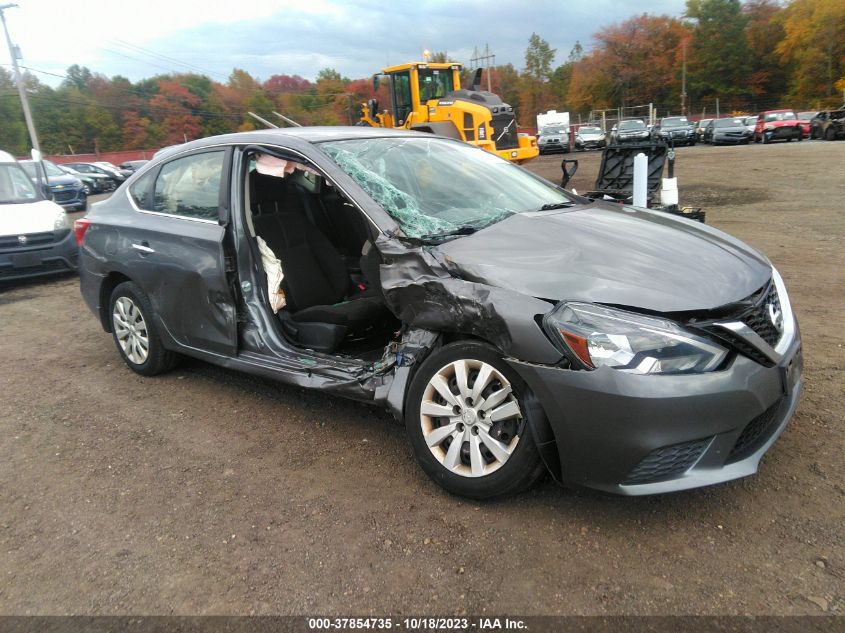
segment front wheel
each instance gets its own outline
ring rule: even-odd
[[[450,493],[476,499],[483,499],[511,495],[527,488],[539,479],[545,469],[529,428],[529,409],[523,405],[527,387],[518,375],[492,347],[477,342],[460,342],[447,345],[430,356],[417,371],[409,391],[405,417],[406,429],[418,462],[427,475]]]
[[[165,372],[174,366],[178,358],[176,354],[163,346],[153,321],[153,310],[150,300],[138,286],[131,282],[125,282],[118,285],[112,292],[109,305],[110,309],[111,329],[116,347],[127,366],[135,372],[145,376],[151,376]]]

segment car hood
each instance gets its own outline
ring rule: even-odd
[[[55,222],[57,215],[65,212],[60,206],[49,200],[42,200],[32,203],[10,204],[0,204],[0,235],[4,236],[53,231],[55,227]]]
[[[764,127],[793,127],[798,124],[799,124],[799,120],[778,120],[774,121],[763,122]]]
[[[771,265],[765,257],[735,238],[699,223],[676,218],[665,213],[602,203],[596,203],[571,210],[514,215],[473,235],[459,238],[438,246],[436,250],[452,272],[463,278],[550,300],[573,300],[620,305],[662,312],[673,312],[712,309],[745,298],[763,286],[771,278]]]
[[[80,180],[76,177],[68,174],[61,176],[49,176],[48,179],[49,184],[51,187],[62,186],[79,186]]]

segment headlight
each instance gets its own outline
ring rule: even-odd
[[[665,319],[650,317],[587,303],[570,302],[561,304],[544,318],[543,323],[549,333],[589,369],[605,366],[635,374],[685,374],[712,371],[719,366],[727,354],[727,350],[712,341],[685,330],[673,322]]]
[[[68,219],[67,214],[62,210],[56,217],[54,223],[54,230],[70,229],[70,223]]]

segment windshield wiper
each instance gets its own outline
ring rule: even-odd
[[[559,209],[574,206],[575,203],[571,201],[565,201],[561,202],[553,203],[548,203],[541,206],[538,210],[543,211]]]
[[[477,232],[478,228],[468,225],[464,225],[448,231],[440,233],[422,235],[417,239],[426,240],[438,239],[452,236],[469,235]]]

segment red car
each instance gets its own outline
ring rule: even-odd
[[[754,140],[765,144],[775,140],[783,140],[790,141],[794,139],[802,140],[803,132],[801,124],[793,110],[783,109],[781,110],[771,110],[763,112],[758,116],[754,132]]]
[[[803,138],[808,139],[811,137],[811,120],[819,113],[816,111],[806,111],[804,112],[798,112],[797,115],[798,120],[802,128]]]

